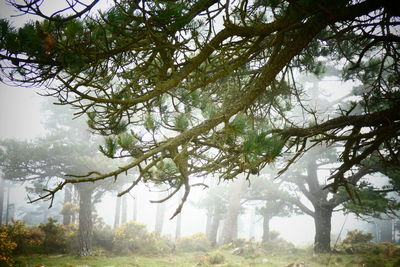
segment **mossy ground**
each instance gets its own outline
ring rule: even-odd
[[[366,255],[350,255],[328,254],[313,255],[311,252],[302,252],[283,255],[269,255],[254,257],[245,257],[233,255],[227,250],[204,253],[180,253],[163,256],[141,256],[137,255],[123,256],[94,256],[81,258],[76,256],[66,255],[62,255],[56,256],[52,255],[46,256],[41,255],[25,257],[18,257],[16,267],[34,267],[43,264],[44,266],[71,267],[121,267],[125,266],[142,267],[194,267],[198,266],[205,267],[217,266],[234,267],[276,267],[281,267],[286,266],[292,263],[304,263],[306,267],[333,266],[374,266],[385,267],[400,266],[400,261],[395,258],[385,259],[378,256]],[[222,255],[223,261],[214,265],[210,263],[210,259],[214,254]]]

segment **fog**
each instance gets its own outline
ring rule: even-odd
[[[40,186],[47,188],[38,188],[35,179],[28,181],[6,181],[4,189],[5,194],[0,223],[21,220],[29,224],[45,223],[50,218],[54,218],[60,223],[64,220],[66,203],[71,203],[78,207],[83,206],[80,200],[86,195],[93,198],[95,202],[89,213],[98,221],[102,221],[112,229],[118,229],[124,222],[133,220],[143,224],[149,232],[156,232],[174,241],[183,236],[188,236],[198,233],[205,233],[209,238],[211,225],[218,212],[223,216],[217,222],[216,245],[222,244],[225,223],[229,221],[229,214],[233,198],[238,199],[236,214],[237,228],[233,237],[260,242],[265,240],[265,228],[270,233],[277,232],[280,238],[301,247],[310,247],[316,243],[315,218],[309,215],[317,211],[301,187],[305,184],[295,179],[304,176],[310,176],[308,165],[315,164],[316,184],[321,188],[329,183],[328,179],[338,161],[337,155],[326,155],[331,161],[326,163],[322,157],[332,151],[327,147],[320,146],[312,150],[301,159],[293,163],[286,173],[276,179],[276,174],[287,162],[287,155],[280,155],[279,159],[257,173],[250,175],[248,181],[240,174],[235,181],[218,181],[219,177],[208,176],[202,177],[193,177],[206,185],[193,187],[179,215],[171,219],[180,203],[182,196],[179,192],[161,204],[151,203],[165,197],[172,192],[173,185],[166,189],[161,182],[140,183],[122,197],[116,195],[124,191],[138,176],[138,169],[128,172],[124,175],[91,184],[93,188],[80,188],[78,183],[55,193],[54,202],[42,200],[28,203],[44,194],[43,189],[54,189],[65,178],[52,174]],[[43,88],[24,88],[0,83],[0,140],[15,140],[32,144],[40,140],[45,140],[57,126],[57,118],[49,119],[49,103],[57,100],[37,94],[43,92]],[[316,117],[329,119],[336,116],[338,112],[338,103],[359,99],[350,93],[361,84],[352,81],[344,82],[334,74],[318,77],[295,72],[301,92],[302,104],[314,111]],[[107,142],[103,137],[92,135],[87,126],[85,116],[73,119],[77,124],[86,126],[67,126],[64,134],[57,137],[73,139],[74,134],[82,138],[82,131],[87,136],[86,145],[90,148],[84,156],[93,165],[77,167],[81,173],[71,173],[81,176],[85,167],[101,172],[96,168],[113,169],[120,167],[123,160],[111,162],[100,155],[98,147]],[[372,217],[365,216],[361,218],[352,213],[344,213],[343,203],[333,209],[331,236],[331,245],[346,236],[347,232],[356,229],[371,232],[377,241],[386,241],[379,238],[380,234]],[[294,122],[312,121],[310,112],[299,106],[294,105],[293,109],[289,114],[290,120]],[[364,178],[381,188],[387,184],[387,177],[378,175],[368,175]],[[283,199],[284,205],[278,202],[279,210],[269,217],[262,211],[268,209],[268,203]],[[61,109],[50,112],[61,113],[72,121],[74,111],[61,106]],[[1,2],[2,17],[9,17],[11,10]],[[266,189],[256,185],[266,181],[276,187]],[[72,222],[77,223],[76,215],[81,211],[75,208]],[[27,19],[13,19],[16,26]],[[67,150],[69,140],[59,142]],[[326,200],[333,198],[332,193],[326,193]],[[48,121],[55,120],[54,127],[47,125]],[[71,174],[66,170],[57,170],[63,174]],[[217,211],[218,205],[223,205],[222,211]],[[54,146],[46,144],[49,152]],[[80,145],[73,152],[79,154]],[[265,221],[267,217],[270,221],[267,228]],[[7,176],[0,171],[0,178]],[[293,208],[295,201],[301,204]],[[52,139],[55,146],[59,141]],[[339,151],[344,147],[334,147]],[[214,197],[210,203],[203,204]],[[103,1],[103,5],[107,5],[107,1]],[[311,190],[309,184],[306,190]],[[168,132],[161,135],[168,136]]]
[[[31,88],[22,88],[6,86],[2,83],[0,93],[0,122],[1,128],[0,135],[1,139],[14,138],[21,140],[31,140],[45,135],[46,131],[43,126],[43,100],[49,100],[40,96]],[[279,232],[280,237],[297,245],[305,246],[312,245],[314,238],[314,220],[308,215],[296,215],[286,218],[280,218],[276,217],[271,220],[270,229]],[[149,200],[157,200],[159,188],[150,188],[144,185],[140,185],[127,195],[128,215],[128,220],[132,220],[133,198],[136,198],[138,202],[137,221],[146,224],[148,230],[153,232],[155,225],[156,204],[152,204]],[[198,208],[198,203],[208,189],[194,188],[191,193],[189,199],[182,210],[182,235],[191,235],[198,232],[204,232],[206,223],[206,210]],[[251,206],[244,209],[239,217],[238,237],[260,241],[262,234],[262,216],[256,215],[254,229],[251,229],[251,214],[252,210]],[[345,236],[347,231],[353,229],[368,228],[367,223],[358,219],[352,214],[346,216],[339,212],[335,212],[332,219],[332,236]],[[102,197],[101,202],[95,205],[96,212],[103,218],[106,224],[113,226],[114,222],[116,199],[116,192],[109,192]],[[340,84],[341,90],[336,90],[338,82],[330,78],[320,83],[324,95],[333,100],[343,97],[351,88],[354,84]],[[24,189],[26,184],[20,184],[10,190],[10,203],[15,205],[15,219],[21,219],[22,215],[18,210],[31,204],[27,204],[27,193]],[[174,237],[175,233],[176,218],[169,220],[178,205],[177,197],[168,200],[166,206],[165,221],[163,227],[163,234]],[[62,192],[58,192],[57,196],[61,206]],[[311,87],[313,83],[307,83],[305,87]],[[206,181],[216,179],[209,176]],[[383,181],[379,177],[376,181]]]

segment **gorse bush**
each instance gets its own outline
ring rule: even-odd
[[[271,231],[270,234],[270,240],[261,244],[261,248],[265,250],[267,254],[281,254],[292,253],[296,252],[296,250],[295,246],[291,243],[280,237],[279,236],[279,232],[275,231]]]
[[[204,251],[202,252],[209,251],[211,248],[211,244],[204,233],[197,233],[191,236],[182,237],[178,240],[176,245],[178,250],[187,252]]]
[[[371,252],[377,254],[379,254],[379,250],[376,244],[371,243],[372,237],[373,239],[372,234],[363,232],[358,230],[352,230],[347,232],[347,234],[345,238],[338,244],[337,249],[344,252],[352,254],[357,253],[362,253]]]
[[[220,264],[224,263],[225,259],[225,256],[222,254],[218,252],[211,254],[207,256],[207,260],[209,264],[214,265]]]
[[[296,251],[295,246],[291,243],[281,238],[276,238],[276,239],[265,242],[261,244],[261,248],[265,250],[267,254],[273,253],[274,254],[284,254],[290,252],[292,253]]]
[[[266,251],[262,248],[261,243],[255,242],[250,241],[243,238],[238,238],[233,240],[229,243],[220,246],[220,249],[226,250],[230,251],[231,254],[244,257],[245,258],[253,258],[253,259],[264,255]]]
[[[4,226],[0,226],[1,242],[0,260],[2,259],[0,266],[7,266],[5,262],[10,258],[6,255],[22,255],[50,253],[74,253],[78,251],[77,232],[77,225],[73,224],[65,225],[57,223],[55,219],[49,218],[48,221],[37,226],[27,226],[23,221],[16,221]],[[104,253],[109,253],[114,252],[120,254],[140,253],[141,254],[164,254],[172,252],[174,248],[172,241],[155,233],[149,233],[146,229],[146,225],[135,222],[128,222],[113,230],[105,224],[95,224],[93,235],[93,247]]]
[[[19,255],[24,254],[28,254],[38,252],[38,247],[39,249],[43,242],[43,235],[37,228],[31,227],[27,227],[24,222],[18,220],[12,222],[6,226],[1,227],[0,232],[5,232],[12,242],[16,243],[16,247],[13,254]]]
[[[76,228],[73,224],[66,226],[58,224],[56,220],[49,218],[47,223],[43,223],[37,226],[27,226],[23,221],[15,221],[5,226],[0,227],[0,233],[5,233],[10,240],[17,245],[13,251],[13,255],[24,255],[40,253],[67,253],[74,252],[76,248]]]
[[[357,230],[351,230],[350,232],[349,230],[346,236],[342,241],[342,244],[348,244],[348,245],[352,244],[365,243],[371,242],[371,241],[373,238],[371,233],[365,233],[361,231]]]
[[[172,249],[172,243],[168,240],[159,236],[158,234],[148,232],[145,225],[134,221],[130,221],[121,225],[121,226],[115,229],[113,241],[113,251],[119,254],[139,253],[142,254],[160,254],[169,253]]]
[[[6,231],[4,231],[4,227],[1,227],[0,230],[0,266],[13,266],[14,261],[12,257],[13,252],[17,246],[17,244],[10,239]]]
[[[49,253],[66,253],[69,247],[68,245],[67,230],[65,226],[61,224],[57,224],[57,220],[53,219],[54,218],[49,218],[47,223],[39,225],[38,228],[44,233],[44,237],[43,244],[45,250]]]

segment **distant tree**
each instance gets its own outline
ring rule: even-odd
[[[175,238],[176,242],[181,237],[182,225],[182,213],[179,213],[176,218],[175,236]],[[183,192],[181,191],[178,197],[179,197],[179,202],[183,195]],[[178,204],[179,206],[179,203]]]
[[[133,201],[132,217],[133,222],[138,220],[137,216],[138,217],[137,213],[138,209],[138,198],[136,193],[133,197],[132,195]]]
[[[280,155],[285,148],[295,159],[307,152],[306,142],[336,144],[347,148],[339,152],[342,160],[331,174],[330,187],[334,192],[345,185],[354,167],[375,152],[385,161],[399,163],[399,139],[400,115],[397,109],[400,101],[398,76],[399,68],[399,33],[395,30],[400,24],[396,1],[359,0],[321,1],[316,0],[238,1],[199,0],[157,1],[115,1],[109,9],[97,13],[94,8],[99,1],[95,0],[88,4],[66,1],[66,7],[49,15],[41,5],[49,1],[10,2],[20,13],[34,15],[42,21],[30,21],[17,30],[6,20],[0,20],[0,51],[2,80],[27,85],[45,85],[47,94],[58,98],[58,102],[76,107],[78,115],[86,114],[90,127],[96,132],[110,137],[103,152],[110,157],[127,157],[131,159],[126,165],[106,173],[87,172],[86,179],[97,180],[114,177],[134,168],[140,168],[141,179],[152,184],[150,177],[152,167],[169,159],[175,166],[175,180],[171,188],[185,188],[183,202],[187,199],[194,177],[209,173],[218,174],[221,179],[233,179],[241,173],[256,173]],[[357,114],[353,113],[353,106],[339,109],[329,117],[315,116],[315,122],[293,120],[284,112],[297,104],[299,93],[295,74],[299,72],[321,73],[324,65],[340,65],[343,79],[361,80],[363,84],[358,95],[364,100]],[[50,197],[68,183],[74,183],[78,180],[71,177],[42,197]],[[130,142],[120,142],[122,132]],[[301,106],[303,111],[313,114],[308,108]],[[174,215],[180,213],[181,204]],[[172,195],[180,190],[170,190]]]
[[[25,182],[30,181],[34,185],[30,187],[32,193],[42,194],[44,188],[57,184],[63,181],[68,173],[85,173],[91,170],[96,169],[100,171],[107,171],[111,166],[107,159],[98,152],[95,143],[91,142],[88,134],[79,123],[83,123],[78,121],[72,122],[70,114],[62,107],[49,106],[45,127],[50,132],[46,137],[40,138],[31,142],[23,142],[11,140],[5,140],[1,141],[2,154],[4,157],[1,166],[6,178],[11,180]],[[95,189],[99,193],[103,192],[99,186],[104,184],[90,182],[83,183],[73,183],[79,195],[79,225],[78,229],[79,251],[80,255],[85,256],[91,254],[91,244],[93,223],[92,218],[93,205],[95,200]]]
[[[263,229],[262,242],[266,242],[270,241],[270,221],[275,217],[288,217],[299,212],[295,205],[282,199],[277,196],[282,189],[279,188],[282,184],[282,181],[277,181],[273,179],[275,177],[270,173],[265,173],[257,177],[252,179],[252,182],[246,193],[243,198],[247,201],[252,201],[261,202],[261,204],[258,204],[256,210],[258,214],[262,216],[263,220]]]
[[[327,187],[327,181],[321,175],[321,168],[332,166],[336,162],[335,158],[336,152],[323,146],[316,146],[298,163],[290,170],[287,171],[283,179],[288,185],[289,190],[276,194],[277,197],[290,203],[298,207],[304,213],[313,217],[315,225],[315,232],[314,251],[318,253],[330,251],[330,247],[331,223],[332,213],[340,209],[346,212],[353,212],[361,216],[379,216],[385,213],[390,213],[399,208],[399,203],[395,199],[388,196],[386,192],[374,187],[365,177],[369,174],[375,173],[375,170],[366,166],[354,169],[354,172],[347,182],[353,186],[347,190],[341,189],[336,193],[332,193]],[[311,203],[312,208],[305,205],[300,196],[304,197]],[[354,191],[356,187],[360,190]]]
[[[0,225],[2,224],[3,220],[3,213],[4,201],[5,185],[5,180],[0,175]]]
[[[226,215],[228,204],[228,184],[221,184],[219,185],[212,185],[205,195],[203,199],[201,199],[197,205],[198,207],[206,210],[207,218],[208,223],[209,221],[208,229],[206,229],[206,233],[207,237],[212,245],[215,246],[217,245],[217,238],[221,223],[221,222]]]
[[[166,202],[156,203],[155,225],[154,231],[159,234],[161,235],[162,233],[164,223],[165,219],[166,206]],[[159,198],[161,199],[165,196],[165,192],[160,192],[159,194]]]
[[[125,195],[122,196],[121,211],[121,224],[127,222],[127,196]]]
[[[224,217],[224,222],[222,230],[222,238],[221,243],[226,244],[232,241],[238,237],[238,218],[240,214],[242,206],[242,197],[246,190],[246,186],[244,177],[235,180],[229,185],[228,202],[227,209],[226,213]]]
[[[117,196],[115,209],[114,224],[114,229],[116,229],[120,224],[120,219],[121,203],[121,199],[122,198],[118,197]]]
[[[73,216],[75,211],[75,206],[73,202],[72,201],[73,188],[72,184],[67,186],[66,186],[64,190],[64,206],[62,211],[61,212],[63,216],[63,224],[65,225],[69,225],[72,221]]]
[[[118,195],[116,198],[116,202],[114,220],[114,228],[116,228],[127,221],[127,205],[126,200],[127,202],[126,195],[124,194],[122,195]],[[120,177],[119,178],[119,179],[114,181],[113,187],[109,189],[117,192],[118,193],[122,191],[123,191],[124,184],[125,186],[129,181],[129,177],[125,175]]]

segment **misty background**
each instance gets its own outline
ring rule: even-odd
[[[46,116],[44,106],[53,99],[37,95],[41,88],[25,88],[9,86],[0,83],[0,139],[32,140],[45,136],[46,132],[44,125]],[[174,238],[178,217],[169,220],[179,203],[178,196],[173,197],[164,204],[153,204],[149,201],[159,199],[162,189],[140,184],[125,195],[127,208],[127,220],[132,220],[136,215],[136,221],[144,223],[149,231],[155,231],[157,207],[165,204],[164,223],[162,229],[162,234]],[[44,201],[28,204],[28,193],[25,189],[26,184],[11,184],[7,180],[5,200],[7,205],[3,211],[8,213],[7,220],[23,219],[27,212],[35,208],[40,209],[43,213],[37,223],[46,222],[47,218],[54,217],[60,222],[62,220],[61,211],[64,191],[57,193],[54,206],[48,210],[49,203]],[[274,217],[270,223],[270,230],[278,232],[280,237],[296,245],[305,246],[313,245],[315,229],[313,218],[307,215],[295,215],[288,217]],[[201,200],[206,197],[208,190],[200,187],[196,187],[191,190],[189,198],[181,213],[181,235],[185,236],[206,231],[207,214],[205,209],[201,207]],[[338,77],[328,76],[319,81],[314,77],[303,80],[303,85],[306,90],[317,88],[318,92],[311,90],[309,104],[319,109],[317,96],[330,102],[343,99],[357,84],[350,82],[341,82]],[[261,241],[263,228],[262,217],[254,211],[257,203],[249,201],[242,205],[241,213],[238,220],[238,237]],[[361,229],[379,235],[374,227],[374,220],[370,218],[370,223],[359,219],[353,214],[346,215],[339,211],[332,214],[332,236],[344,238],[348,230]],[[117,192],[113,191],[104,193],[99,202],[95,204],[94,209],[100,218],[110,227],[114,227],[117,201]],[[203,177],[206,184],[216,184],[218,177]],[[384,184],[386,180],[380,175],[370,177],[376,183]],[[2,17],[6,17],[10,10],[1,2]],[[229,186],[230,182],[221,182],[221,186]],[[328,176],[330,171],[326,169],[322,176]],[[221,235],[223,222],[217,235]],[[134,205],[138,206],[134,215]],[[323,106],[319,112],[324,113]],[[71,109],[69,117],[73,118]],[[306,200],[306,205],[311,206]],[[7,218],[4,213],[3,218]],[[331,241],[336,242],[336,238]]]
[[[36,88],[22,88],[2,85],[0,91],[0,123],[1,127],[0,134],[0,139],[13,138],[20,140],[31,140],[45,135],[43,102],[52,100],[38,95]],[[278,232],[282,238],[297,245],[312,245],[314,237],[314,223],[312,218],[306,215],[296,215],[286,218],[275,217],[271,220],[270,229]],[[133,208],[133,198],[137,199],[139,206],[137,216],[137,221],[146,224],[149,231],[154,231],[157,204],[153,204],[149,201],[157,199],[158,189],[140,185],[127,195],[128,215],[128,220],[132,219],[133,214],[128,212]],[[204,232],[206,223],[206,210],[198,208],[198,202],[207,194],[207,189],[193,188],[189,197],[189,201],[185,204],[182,214],[182,236],[191,235],[198,232]],[[262,217],[256,214],[254,219],[255,225],[251,224],[254,208],[251,203],[239,217],[238,237],[243,238],[253,238],[257,241],[261,240],[262,232]],[[337,236],[343,227],[341,237],[345,237],[347,230],[358,229],[370,230],[371,226],[367,222],[357,219],[354,214],[345,215],[341,212],[334,212],[332,220],[332,235]],[[331,101],[342,98],[355,85],[350,83],[342,83],[330,77],[319,83],[325,97]],[[15,219],[22,219],[24,213],[19,211],[29,209],[27,194],[24,184],[11,187],[9,194],[9,203],[14,205],[15,212],[10,216]],[[117,197],[115,192],[105,194],[100,203],[95,204],[95,211],[103,218],[105,223],[112,226],[114,222],[116,201]],[[172,220],[167,219],[172,215],[178,204],[177,198],[167,200],[166,207],[165,220],[162,233],[173,237],[175,232],[176,218]],[[58,203],[62,206],[62,191],[56,194]],[[42,201],[34,205],[48,206],[47,202]],[[382,176],[374,180],[382,182]],[[313,83],[307,83],[306,86],[311,87]],[[71,110],[71,119],[73,118]]]

